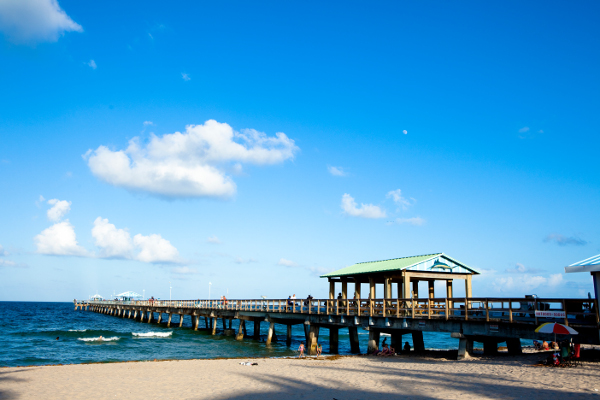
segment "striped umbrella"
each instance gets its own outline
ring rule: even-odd
[[[550,333],[548,334],[554,333],[555,342],[556,340],[556,334],[572,335],[576,335],[579,333],[568,326],[556,323],[544,323],[538,327],[535,331],[537,333]]]

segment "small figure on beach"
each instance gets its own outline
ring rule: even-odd
[[[318,344],[316,350],[316,357],[318,358],[322,353],[322,345],[320,344]]]
[[[542,349],[545,350],[550,350],[549,346],[547,341],[544,340],[542,344]]]
[[[411,351],[411,347],[408,341],[406,341],[404,346],[403,349],[404,352],[409,352]]]
[[[542,347],[540,343],[538,342],[540,341],[535,340],[533,341],[534,349],[537,350],[542,350]]]
[[[301,342],[301,343],[298,350],[300,354],[299,353],[299,358],[303,358],[304,356],[304,348],[305,350],[304,342]]]
[[[103,336],[99,336],[98,340],[101,341],[103,340]]]

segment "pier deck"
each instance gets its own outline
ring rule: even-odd
[[[304,324],[308,353],[315,354],[320,328],[330,329],[330,352],[337,353],[339,328],[348,328],[352,352],[359,353],[357,328],[369,330],[368,353],[378,349],[380,333],[389,333],[392,337],[392,346],[399,351],[402,343],[402,335],[412,334],[415,351],[424,351],[423,331],[448,332],[459,339],[459,358],[466,356],[472,348],[473,341],[483,342],[485,353],[496,353],[498,343],[506,342],[510,352],[520,353],[520,339],[546,339],[543,335],[535,333],[535,329],[544,322],[558,322],[572,327],[580,333],[572,338],[578,343],[600,344],[598,306],[595,299],[569,299],[477,298],[463,298],[375,299],[371,300],[345,299],[295,299],[196,300],[90,301],[74,300],[75,310],[83,309],[126,318],[134,318],[142,322],[164,322],[162,314],[166,314],[167,325],[171,327],[173,314],[178,316],[177,325],[181,327],[185,316],[190,316],[193,328],[198,329],[201,316],[205,318],[205,328],[216,334],[218,318],[223,320],[223,330],[241,340],[246,336],[245,321],[254,321],[254,338],[259,339],[261,322],[270,323],[266,342],[268,346],[274,338],[274,324],[287,325],[286,343],[291,343],[291,325]],[[232,330],[233,320],[239,320],[237,333]]]

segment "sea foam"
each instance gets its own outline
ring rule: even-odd
[[[108,338],[100,337],[96,337],[92,338],[79,338],[77,339],[82,341],[89,342],[96,341],[101,342],[105,342],[116,341],[120,339],[120,337],[112,337]]]
[[[173,332],[171,331],[169,332],[156,332],[136,333],[132,333],[133,336],[138,337],[167,337],[171,336]]]

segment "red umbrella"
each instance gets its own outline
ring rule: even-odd
[[[572,335],[576,335],[579,333],[568,326],[556,323],[544,323],[537,328],[534,332],[541,333],[554,333],[555,337],[556,342],[556,334]]]

